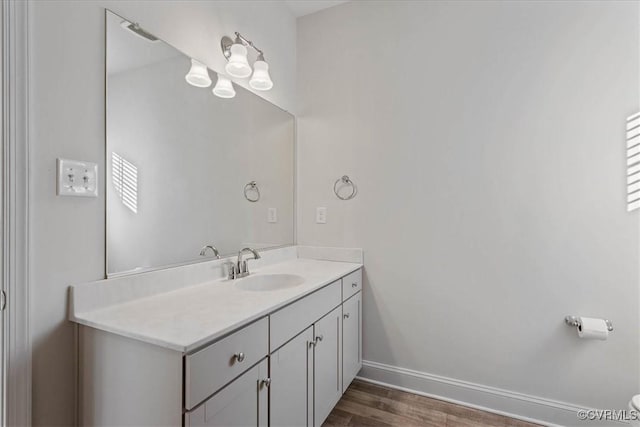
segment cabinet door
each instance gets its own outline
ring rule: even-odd
[[[265,359],[225,387],[201,405],[185,415],[185,426],[194,427],[216,426],[233,427],[247,427],[251,426],[264,427],[268,426],[268,385],[263,381],[267,379],[267,363]]]
[[[294,426],[299,427],[312,425],[313,391],[312,387],[313,379],[313,348],[310,344],[314,341],[313,326],[311,326],[279,349],[270,356],[270,376],[271,380],[270,393],[270,426],[274,427],[287,426]]]
[[[340,398],[342,394],[342,307],[338,307],[314,324],[315,335],[314,368],[314,426],[320,427]]]
[[[343,370],[342,391],[345,391],[358,373],[362,366],[362,333],[361,292],[358,293],[343,303],[343,363]]]

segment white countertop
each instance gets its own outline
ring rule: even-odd
[[[252,275],[284,273],[302,276],[306,281],[300,286],[271,291],[244,291],[235,285],[243,280],[216,280],[85,312],[73,313],[73,321],[88,326],[181,352],[188,353],[240,327],[266,315],[362,267],[360,263],[328,261],[298,258],[252,270]]]

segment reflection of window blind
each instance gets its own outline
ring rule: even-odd
[[[124,206],[131,210],[132,212],[137,213],[137,178],[138,176],[137,167],[116,153],[112,151],[112,180],[120,201],[122,202]]]

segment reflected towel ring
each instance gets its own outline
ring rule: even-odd
[[[339,199],[344,200],[351,200],[356,196],[358,191],[357,187],[353,181],[346,175],[345,175],[340,178],[334,183],[334,192]],[[338,184],[341,183],[344,185],[351,186],[352,189],[350,194],[348,196],[344,197],[339,194]]]
[[[247,183],[244,188],[244,197],[250,202],[256,202],[260,200],[260,192],[256,181],[252,181],[248,183]],[[251,198],[248,194],[248,192],[252,190],[255,191],[257,195],[255,198]]]

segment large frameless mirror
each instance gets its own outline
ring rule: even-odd
[[[217,79],[216,71],[207,70],[213,84],[207,87],[197,87],[187,82],[185,77],[192,67],[192,59],[126,19],[106,11],[107,51],[106,70],[107,238],[107,275],[131,273],[211,259],[215,254],[208,245],[215,247],[220,255],[232,254],[247,246],[260,249],[292,245],[294,240],[294,116],[239,86],[233,85],[235,96],[223,99],[212,92]]]

